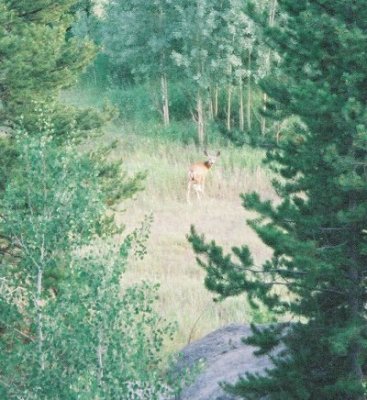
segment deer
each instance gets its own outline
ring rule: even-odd
[[[201,198],[204,193],[205,185],[205,180],[208,173],[211,168],[215,163],[217,159],[220,155],[220,151],[219,150],[215,156],[211,155],[210,156],[205,149],[204,153],[207,157],[207,161],[199,162],[192,164],[189,168],[188,175],[187,198],[187,203],[191,205],[190,197],[191,187],[195,190],[198,200],[201,201]]]

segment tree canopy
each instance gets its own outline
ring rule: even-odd
[[[366,364],[366,258],[367,187],[366,183],[367,139],[366,87],[367,68],[362,55],[366,53],[367,34],[366,11],[363,1],[350,2],[344,1],[279,1],[280,12],[286,15],[280,26],[264,28],[267,39],[281,56],[276,76],[267,76],[261,84],[271,99],[270,107],[301,117],[302,124],[294,126],[294,134],[267,155],[267,162],[280,177],[273,184],[282,200],[279,206],[262,201],[256,193],[244,195],[243,201],[245,208],[258,212],[258,217],[249,223],[264,242],[273,249],[273,257],[261,266],[255,266],[247,247],[235,248],[233,252],[235,257],[223,254],[223,250],[215,242],[207,243],[193,228],[190,239],[201,264],[207,272],[206,285],[222,298],[246,292],[252,302],[265,304],[276,314],[292,316],[292,323],[282,326],[274,326],[264,330],[255,329],[251,343],[257,344],[262,352],[269,353],[280,342],[284,348],[274,358],[274,368],[264,376],[246,376],[228,390],[250,400],[269,394],[271,399],[363,399],[365,395],[363,372]],[[280,296],[275,288],[280,286],[285,287],[287,295]]]
[[[91,61],[96,53],[96,47],[89,39],[70,35],[69,32],[77,17],[77,7],[79,3],[75,0],[63,0],[56,3],[48,0],[20,1],[0,0],[0,124],[11,128],[20,123],[24,126],[34,127],[36,123],[34,112],[38,105],[46,105],[53,116],[56,127],[61,134],[73,128],[85,130],[101,126],[103,118],[91,110],[77,110],[69,106],[62,105],[59,101],[60,90],[75,84],[78,77],[83,70]]]

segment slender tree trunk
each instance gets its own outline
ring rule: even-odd
[[[203,147],[205,137],[204,126],[204,116],[203,105],[202,96],[200,91],[199,89],[197,96],[197,128],[199,145]]]
[[[38,344],[39,360],[41,371],[44,371],[45,367],[45,362],[43,348],[44,339],[43,330],[43,326],[42,303],[41,297],[42,293],[42,289],[43,271],[40,266],[37,273],[37,295],[36,299],[37,319],[37,334]]]
[[[272,27],[274,26],[275,20],[275,16],[277,5],[277,0],[273,0],[270,5],[269,20],[269,26]]]
[[[268,23],[269,27],[274,27],[275,21],[275,17],[277,4],[277,0],[273,0],[270,4]],[[268,73],[270,69],[270,57],[271,53],[270,50],[269,50],[266,56],[265,61],[265,67],[266,73]],[[262,135],[265,135],[266,131],[266,121],[265,116],[262,116],[261,121],[261,131]],[[265,92],[263,95],[263,111],[266,112],[267,95]]]
[[[213,91],[211,87],[210,86],[209,93],[209,117],[212,121],[214,118],[214,104]]]
[[[261,118],[261,134],[264,135],[265,135],[266,131],[266,119],[264,115],[262,115]],[[263,93],[263,97],[262,100],[263,104],[262,108],[264,113],[265,113],[267,108],[266,109],[267,95],[266,93]]]
[[[162,102],[163,120],[164,126],[168,126],[170,122],[169,110],[168,91],[168,87],[167,78],[165,74],[161,74],[161,98]]]
[[[36,295],[35,301],[36,305],[37,325],[37,338],[38,342],[39,362],[41,371],[44,371],[45,367],[45,361],[44,348],[43,350],[44,344],[43,321],[43,317],[42,306],[43,308],[42,299],[43,272],[44,248],[44,243],[45,239],[43,234],[42,240],[40,261],[37,265]]]
[[[227,130],[229,131],[231,128],[231,118],[232,94],[232,89],[231,85],[229,85],[227,91],[228,95],[227,96]]]
[[[247,127],[248,131],[251,131],[252,127],[251,108],[252,110],[252,95],[251,76],[251,66],[252,68],[251,61],[251,50],[249,50],[248,59],[248,72],[249,72],[247,84]]]
[[[159,68],[160,66],[161,80],[161,101],[163,120],[164,126],[166,127],[170,124],[169,107],[169,98],[168,89],[167,76],[165,72],[166,65],[167,63],[166,59],[167,59],[165,52],[162,50],[160,53],[160,63]],[[164,24],[164,11],[161,5],[159,8],[159,20],[158,18],[159,26],[158,30],[162,31]]]
[[[219,89],[217,85],[214,90],[214,117],[217,118],[218,114],[218,105]]]
[[[243,83],[242,76],[239,80],[239,127],[241,131],[244,131],[244,113],[243,94]]]
[[[97,354],[98,370],[98,374],[99,384],[101,385],[103,380],[104,372],[103,353],[103,335],[102,328],[100,328],[98,334],[98,339]]]

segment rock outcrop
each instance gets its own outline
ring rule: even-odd
[[[220,386],[220,382],[235,383],[241,375],[247,372],[260,372],[267,368],[271,367],[271,362],[267,356],[257,357],[253,354],[255,347],[243,344],[242,339],[250,335],[252,331],[248,325],[233,324],[217,330],[209,334],[203,338],[192,343],[185,347],[181,352],[181,357],[176,366],[176,373],[180,374],[180,372],[199,364],[202,366],[199,371],[192,384],[185,388],[180,396],[180,400],[236,400],[239,398],[225,392]]]

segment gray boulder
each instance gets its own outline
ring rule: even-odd
[[[175,370],[179,380],[180,372],[199,364],[201,367],[192,384],[185,388],[180,396],[180,400],[238,400],[239,397],[228,394],[220,387],[219,382],[235,383],[241,375],[247,372],[253,373],[257,372],[261,372],[272,366],[271,362],[267,356],[257,357],[253,354],[255,347],[243,344],[242,339],[250,335],[251,331],[250,326],[246,325],[232,324],[215,331],[185,347],[181,352],[181,356],[176,366]]]

